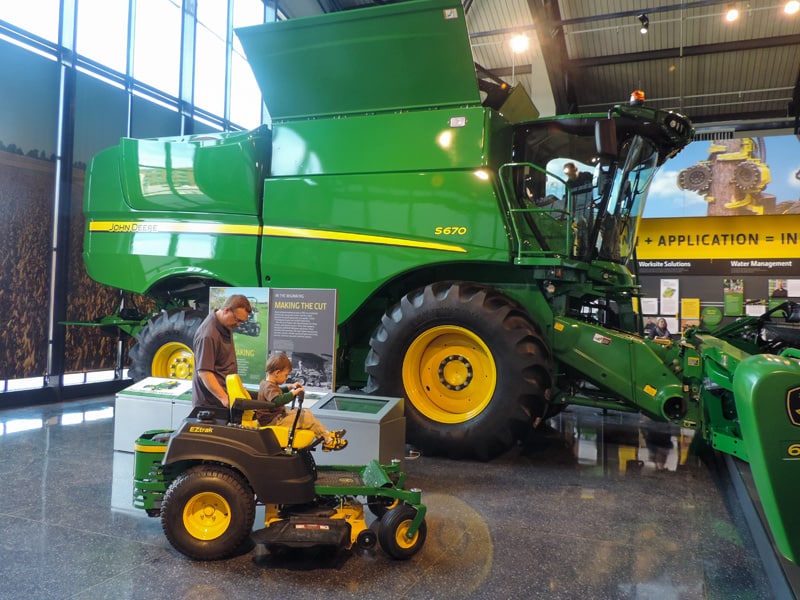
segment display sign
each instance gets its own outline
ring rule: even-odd
[[[637,256],[640,262],[662,261],[661,267],[680,266],[685,261],[693,259],[730,259],[731,267],[766,267],[772,264],[779,267],[786,260],[775,257],[797,257],[800,250],[800,215],[763,215],[759,216],[733,216],[694,218],[690,217],[674,218],[643,219],[640,223],[637,240]]]
[[[220,307],[230,295],[239,294],[247,296],[253,308],[250,318],[233,330],[239,376],[248,389],[254,390],[265,377],[265,367],[268,356],[277,352],[285,352],[292,362],[293,370],[286,383],[300,381],[309,392],[329,392],[333,390],[337,315],[337,292],[332,289],[301,289],[234,287],[213,287],[210,292],[210,311]]]
[[[238,372],[244,384],[250,387],[257,386],[264,377],[267,354],[269,303],[269,288],[236,287],[212,287],[210,291],[209,306],[210,312],[220,308],[228,297],[237,294],[247,296],[253,309],[247,321],[237,326],[233,331],[233,336],[236,352]]]
[[[332,391],[334,383],[334,363],[337,317],[337,292],[332,289],[271,289],[270,301],[268,353],[284,352],[292,359],[293,370],[286,382],[291,383],[299,380],[306,389],[320,391]]]

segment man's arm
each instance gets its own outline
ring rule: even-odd
[[[206,388],[209,391],[221,402],[224,407],[229,407],[229,399],[227,393],[218,382],[212,371],[206,370],[195,371],[195,375],[199,377]]]

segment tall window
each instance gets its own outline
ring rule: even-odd
[[[194,87],[194,103],[198,107],[218,115],[224,115],[224,106],[226,75],[227,2],[223,0],[197,0],[197,18]]]
[[[123,74],[126,73],[128,25],[128,12],[129,0],[78,0],[78,11],[76,51],[80,55],[110,68]]]
[[[60,0],[36,0],[18,1],[6,0],[0,3],[0,19],[8,22],[17,27],[32,33],[51,42],[57,43],[58,39],[59,17],[59,10]]]
[[[133,77],[173,96],[178,96],[181,38],[181,8],[179,0],[148,0],[136,2]]]
[[[260,90],[250,67],[245,58],[244,51],[238,38],[234,33],[231,66],[230,121],[246,128],[254,128],[262,123],[262,111],[263,107]],[[234,0],[233,28],[237,28],[275,20],[275,11],[273,7],[265,8],[261,0]]]
[[[87,322],[111,313],[119,299],[116,292],[89,279],[81,259],[84,226],[82,208],[86,165],[103,150],[118,143],[120,136],[159,137],[235,128],[256,128],[262,121],[262,96],[231,27],[254,25],[275,19],[275,8],[265,8],[264,0],[0,0],[0,20],[11,25],[0,41],[0,174],[0,288],[7,291],[0,307],[0,322],[7,323],[7,339],[0,340],[0,391],[12,381],[24,387],[42,387],[45,374],[55,377],[84,369],[110,371],[118,361],[116,339],[103,337],[100,330],[92,327],[54,328],[54,344],[48,345],[48,320],[61,321],[60,308],[66,306],[66,321]],[[60,31],[70,32],[73,13],[77,67],[73,86],[61,86],[63,71],[58,63]],[[67,273],[66,287],[52,280],[53,238],[56,222],[68,243],[58,245],[55,263]],[[70,175],[71,187],[56,177],[57,166]],[[72,143],[72,152],[58,155],[58,143]],[[186,124],[193,103],[196,108],[194,123]],[[49,348],[63,348],[63,356],[50,355]],[[194,65],[193,72],[181,74],[182,65]],[[72,155],[72,170],[62,159]],[[58,21],[66,8],[66,23]],[[184,39],[183,27],[191,28]]]

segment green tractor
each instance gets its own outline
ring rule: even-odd
[[[242,398],[233,400],[231,410],[195,408],[176,431],[156,430],[145,432],[135,443],[134,482],[134,506],[159,519],[170,545],[183,554],[198,561],[223,559],[242,549],[248,540],[276,554],[291,548],[325,548],[334,551],[356,547],[371,549],[379,542],[382,549],[395,560],[410,560],[422,547],[428,534],[420,489],[404,489],[406,477],[399,459],[383,466],[376,460],[360,466],[317,466],[312,455],[320,441],[310,430],[284,427],[273,426],[259,427],[251,413],[267,405],[262,402]],[[264,507],[264,527],[253,532],[257,504]],[[370,523],[367,510],[376,517]],[[302,410],[302,395],[297,396]]]
[[[93,157],[87,173],[84,263],[90,276],[105,285],[154,298],[162,310],[128,328],[138,338],[130,354],[132,376],[192,377],[191,339],[206,309],[211,286],[338,289],[336,385],[404,399],[409,441],[428,454],[487,459],[504,452],[536,426],[571,404],[642,413],[654,419],[698,428],[713,447],[750,460],[762,454],[793,470],[800,429],[793,421],[800,371],[789,342],[768,341],[770,327],[797,328],[792,307],[712,332],[690,331],[679,344],[642,338],[635,250],[637,228],[655,171],[691,141],[694,127],[686,117],[634,101],[609,108],[608,112],[540,118],[522,90],[494,81],[477,82],[461,3],[448,0],[411,1],[249,27],[237,31],[270,111],[271,123],[251,131],[141,140],[127,139]],[[787,427],[779,448],[747,437],[743,414],[754,424],[774,417]],[[762,497],[777,495],[771,474],[758,487]],[[789,543],[800,543],[800,524],[789,524]],[[577,187],[566,173],[571,164],[584,173]],[[765,365],[779,366],[783,376],[773,376]]]

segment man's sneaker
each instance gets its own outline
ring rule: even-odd
[[[347,440],[332,436],[331,440],[323,443],[322,448],[324,452],[336,451],[344,449],[348,444]]]
[[[346,434],[346,430],[344,429],[340,429],[342,430],[333,430],[329,432],[332,438],[337,439],[343,439]]]

